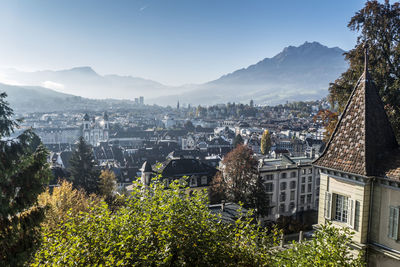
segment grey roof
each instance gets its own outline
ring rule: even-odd
[[[140,170],[140,171],[145,172],[153,172],[151,165],[148,161],[145,161],[143,164],[141,169]]]

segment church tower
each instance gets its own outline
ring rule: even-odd
[[[83,118],[83,137],[86,143],[90,143],[90,119],[88,114],[86,113]]]
[[[108,141],[109,135],[109,117],[107,113],[108,112],[104,112],[104,114],[103,118],[104,122],[103,137],[104,141]]]

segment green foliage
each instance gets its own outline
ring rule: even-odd
[[[11,119],[13,115],[13,111],[5,100],[6,94],[2,93],[0,96],[0,266],[10,266],[21,265],[29,256],[35,246],[39,236],[38,227],[43,216],[43,209],[36,206],[37,197],[43,190],[45,184],[49,181],[51,174],[47,162],[47,152],[43,146],[39,144],[37,136],[31,131],[26,131],[13,140],[8,136],[12,133],[14,128],[18,126],[18,121]]]
[[[353,243],[351,238],[354,233],[347,228],[339,228],[335,227],[330,224],[322,225],[321,229],[317,230],[314,237],[310,241],[298,243],[294,242],[289,249],[278,252],[274,259],[274,265],[279,266],[335,266],[339,267],[346,266],[365,266],[362,253],[359,252],[352,248]]]
[[[115,192],[116,192],[117,187],[117,183],[116,178],[114,172],[113,172],[109,170],[103,170],[100,175],[99,187],[99,191],[100,195],[104,197],[107,203],[111,203],[113,201]]]
[[[38,205],[46,207],[45,213],[45,217],[41,225],[46,228],[50,231],[54,231],[59,225],[59,223],[67,220],[69,215],[73,215],[74,216],[83,211],[88,211],[90,206],[100,202],[100,198],[94,195],[88,196],[86,194],[82,189],[78,190],[73,188],[72,184],[69,182],[64,180],[59,182],[60,186],[53,188],[52,192],[51,194],[49,189],[39,195],[38,200]]]
[[[390,4],[388,0],[381,4],[377,1],[367,1],[364,7],[353,16],[348,25],[350,30],[358,32],[359,34],[355,48],[344,54],[349,64],[349,68],[335,82],[330,85],[329,92],[330,92],[329,99],[331,103],[337,106],[339,113],[343,111],[349,97],[364,69],[364,45],[367,44],[369,48],[369,60],[368,58],[369,71],[375,83],[385,105],[386,111],[394,129],[398,140],[400,139],[400,95],[398,89],[400,86],[400,42],[400,4],[397,2]]]
[[[233,225],[222,223],[220,217],[210,212],[207,205],[207,194],[203,191],[196,191],[190,195],[184,192],[184,186],[174,181],[166,191],[163,183],[156,182],[145,188],[138,182],[134,184],[132,193],[126,200],[126,206],[112,213],[105,204],[93,206],[89,211],[74,215],[61,222],[55,230],[44,229],[42,245],[35,256],[32,266],[47,265],[69,265],[142,266],[216,266],[258,266],[267,264],[270,260],[270,248],[277,239],[277,235],[268,234],[256,225],[252,223],[251,214],[236,221]]]
[[[94,158],[92,150],[90,145],[86,144],[83,138],[84,137],[80,137],[77,148],[73,153],[70,160],[70,166],[69,171],[71,175],[70,179],[75,187],[84,189],[88,194],[96,193],[98,192],[99,172],[94,167]]]
[[[270,152],[271,146],[271,138],[270,134],[268,130],[265,130],[263,133],[261,140],[261,152],[264,156],[265,155]]]

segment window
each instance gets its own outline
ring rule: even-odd
[[[313,195],[309,194],[307,196],[307,203],[311,203],[312,196]]]
[[[313,171],[312,168],[309,168],[308,171],[309,174],[312,174]]]
[[[282,173],[281,176],[281,178],[287,178],[287,173]]]
[[[347,222],[348,212],[348,198],[344,196],[336,194],[335,195],[335,220],[342,222]]]
[[[296,181],[291,181],[290,184],[290,189],[295,189],[296,187]]]
[[[202,185],[206,185],[207,183],[207,179],[208,181],[207,176],[202,176],[201,179],[201,183]]]
[[[269,174],[265,176],[265,180],[273,180],[273,174]]]
[[[286,190],[286,182],[282,182],[281,184],[280,182],[280,190]]]
[[[317,178],[316,181],[316,185],[318,185],[319,187],[320,183],[320,178]]]
[[[290,202],[289,209],[289,211],[293,211],[295,207],[295,206],[294,202]]]
[[[280,201],[283,202],[286,200],[286,196],[285,192],[281,192],[280,195]]]
[[[280,204],[279,208],[279,212],[281,213],[285,212],[285,204]]]
[[[292,177],[290,178],[295,178],[296,176],[296,172],[291,172],[290,176]]]
[[[305,183],[306,179],[307,178],[303,177],[302,178],[301,182],[304,183]]]
[[[190,186],[197,186],[197,177],[191,177],[190,182]]]
[[[290,194],[290,199],[291,201],[295,199],[295,191],[291,191]]]
[[[399,207],[396,207],[390,206],[389,215],[389,230],[388,237],[395,240],[398,240],[399,221]]]
[[[308,182],[311,183],[312,181],[312,176],[308,176]]]
[[[300,204],[304,204],[305,202],[305,196],[303,195],[301,196],[300,197]]]
[[[307,192],[311,192],[312,190],[312,184],[308,184],[307,187]]]
[[[305,193],[305,185],[303,185],[305,184],[301,185],[301,193]]]
[[[306,174],[306,169],[302,169],[302,174]]]
[[[266,188],[266,192],[273,192],[273,183],[267,183],[265,184]]]
[[[272,199],[273,195],[271,194],[267,194],[266,197],[267,206],[270,206],[272,203]]]

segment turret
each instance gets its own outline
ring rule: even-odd
[[[143,185],[148,186],[150,185],[151,177],[151,176],[153,172],[152,168],[149,162],[145,161],[140,170],[142,172],[141,177],[141,181]]]

